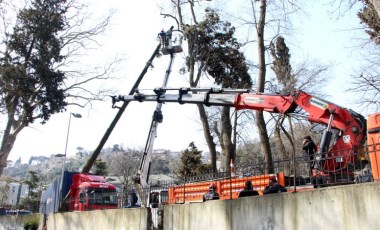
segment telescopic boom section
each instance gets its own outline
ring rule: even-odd
[[[148,188],[149,179],[153,152],[154,142],[157,136],[157,130],[159,123],[162,123],[163,119],[162,110],[161,112],[162,104],[157,100],[157,105],[155,110],[153,113],[151,125],[149,131],[140,165],[134,177],[134,186],[136,190],[140,197],[141,203],[144,207],[148,207],[149,203],[148,199],[144,195],[144,189]],[[159,35],[161,43],[163,47],[161,51],[162,51],[164,55],[170,55],[170,59],[168,67],[166,71],[162,87],[166,87],[167,86],[173,63],[175,55],[174,54],[182,51],[181,46],[172,42],[172,38],[173,26],[166,32],[162,31]],[[160,95],[166,92],[159,89],[155,91],[156,95]]]
[[[294,90],[288,94],[270,94],[256,93],[249,90],[231,89],[175,88],[164,88],[159,89],[166,92],[171,90],[178,91],[178,94],[165,94],[147,95],[139,93],[132,95],[113,97],[113,103],[120,101],[137,101],[142,102],[146,101],[169,102],[176,102],[182,104],[202,104],[208,106],[223,106],[234,107],[239,110],[244,109],[264,111],[271,113],[275,113],[288,114],[296,112],[297,107],[304,110],[308,121],[321,124],[327,127],[319,145],[319,153],[326,159],[321,166],[323,170],[330,172],[346,168],[348,163],[353,163],[355,159],[352,156],[361,148],[365,141],[366,127],[366,121],[363,116],[349,109],[344,108],[328,101],[318,98],[300,90]],[[333,138],[332,128],[338,131]],[[330,146],[332,138],[334,143]]]
[[[153,113],[152,120],[149,131],[142,158],[141,159],[140,166],[134,179],[136,183],[142,186],[142,187],[146,187],[148,184],[150,172],[150,166],[152,161],[152,157],[154,142],[157,136],[157,128],[159,123],[162,123],[163,117],[161,109],[162,107],[162,103],[158,102],[156,108]],[[171,70],[173,63],[174,57],[173,52],[170,56],[170,60],[169,65],[164,78],[163,86],[165,87],[168,83]],[[160,92],[156,91],[157,94],[160,94]]]

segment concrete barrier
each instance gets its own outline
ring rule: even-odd
[[[298,230],[311,229],[315,230],[338,229],[377,229],[380,224],[380,183],[363,184],[340,186],[300,192],[294,194],[290,193],[282,194],[275,194],[257,197],[246,197],[235,200],[223,201],[210,201],[203,203],[199,203],[179,205],[170,205],[165,207],[164,212],[164,230],[171,230],[200,229],[205,229],[209,228],[221,230],[255,230],[267,230],[287,229]]]
[[[0,216],[0,230],[24,230],[23,225],[27,222],[31,221],[35,221],[39,222],[40,230],[41,228],[43,219],[43,215],[41,214],[31,214],[29,215],[12,215]]]
[[[108,229],[133,230],[143,230],[148,229],[148,210],[143,208],[133,208],[129,209],[123,209],[101,210],[80,212],[76,212],[58,213],[49,215],[47,221],[47,230],[71,230],[75,229],[80,230],[104,230]]]
[[[233,200],[220,200],[201,203],[170,205],[166,205],[164,209],[164,217],[163,230],[193,230],[204,229],[233,230],[302,230],[306,229],[321,230],[330,230],[343,229],[347,230],[366,229],[378,229],[380,225],[380,183],[367,183],[361,184],[331,187],[295,193],[275,194],[263,196],[245,197]],[[135,230],[151,229],[151,214],[149,209],[141,208],[121,209],[78,212],[58,213],[49,215],[47,221],[47,230],[102,230],[106,229]],[[6,216],[0,217],[0,229],[22,229],[22,218],[29,216]]]

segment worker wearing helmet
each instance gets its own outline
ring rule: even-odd
[[[203,196],[203,201],[213,200],[217,200],[219,199],[219,195],[216,190],[216,185],[215,183],[211,183],[209,187],[209,191],[205,194]]]

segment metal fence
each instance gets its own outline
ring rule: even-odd
[[[148,203],[150,207],[158,208],[166,204],[179,204],[205,201],[204,196],[213,187],[218,195],[215,199],[225,200],[236,199],[241,195],[241,191],[245,190],[247,180],[256,193],[251,192],[245,194],[256,195],[266,195],[265,190],[273,179],[282,186],[268,193],[279,192],[298,192],[304,190],[318,189],[322,187],[368,182],[373,182],[373,168],[375,168],[376,178],[378,178],[378,166],[380,163],[380,144],[367,146],[360,150],[354,150],[344,149],[337,152],[313,156],[305,156],[294,154],[294,157],[288,158],[284,158],[276,157],[270,166],[262,161],[253,162],[240,169],[236,170],[236,175],[231,176],[231,173],[224,172],[206,173],[199,175],[188,176],[182,179],[167,181],[156,181],[138,191],[132,187],[122,192],[115,194],[107,194],[86,198],[91,206],[78,207],[78,210],[86,210],[116,208],[129,208],[140,207],[144,202]],[[65,200],[68,205],[70,200]]]
[[[201,175],[189,176],[177,181],[161,181],[143,189],[145,195],[139,199],[145,199],[155,206],[168,203],[173,204],[177,204],[195,202],[204,202],[203,196],[210,190],[210,185],[214,185],[218,194],[218,199],[234,199],[238,198],[241,191],[245,189],[245,185],[247,181],[251,182],[253,190],[257,191],[259,195],[264,195],[264,191],[272,179],[274,179],[285,188],[286,192],[295,192],[304,190],[317,189],[323,187],[368,182],[374,181],[370,164],[377,165],[377,162],[370,162],[370,155],[376,154],[376,149],[379,153],[380,146],[367,146],[361,150],[343,149],[336,152],[313,156],[304,156],[295,154],[295,156],[290,158],[276,158],[270,166],[261,161],[256,163],[251,164],[242,169],[237,170],[236,175],[232,177],[230,173],[223,172],[209,173],[204,173]],[[129,190],[122,196],[127,197],[125,207],[132,207],[140,204],[133,201],[132,194],[136,192]],[[371,158],[377,161],[373,156]]]

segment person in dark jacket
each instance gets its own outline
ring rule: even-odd
[[[210,183],[209,191],[207,193],[203,195],[203,201],[213,200],[217,200],[219,199],[219,195],[216,190],[216,186],[213,182],[211,185]]]
[[[303,145],[302,150],[306,151],[305,152],[305,155],[308,156],[309,164],[309,173],[311,176],[314,166],[315,154],[317,150],[317,146],[316,145],[313,141],[310,136],[305,136],[303,140]]]
[[[265,187],[263,194],[265,195],[270,194],[278,193],[287,192],[287,189],[278,183],[276,179],[275,178],[271,178],[269,182],[269,185]]]
[[[241,198],[239,197],[255,196],[259,195],[259,193],[257,191],[253,190],[252,182],[249,180],[248,179],[245,183],[245,189],[241,191],[240,192],[238,197]]]

